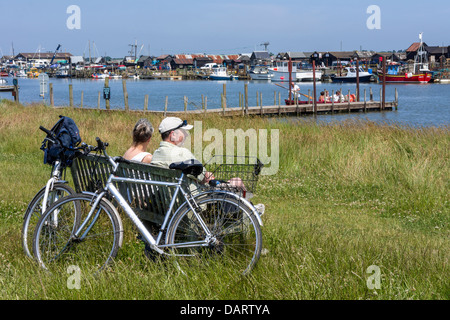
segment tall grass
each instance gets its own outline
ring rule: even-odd
[[[72,117],[79,126],[84,141],[93,144],[97,135],[110,143],[109,154],[123,154],[130,144],[132,127],[139,118],[145,116],[157,127],[163,117],[135,112],[113,112],[73,109],[53,109],[43,106],[23,106],[4,102],[0,107],[0,299],[300,299],[450,299],[450,288],[448,279],[449,239],[449,159],[450,141],[449,128],[415,128],[393,124],[378,124],[366,121],[346,121],[327,124],[306,120],[296,122],[265,118],[224,118],[214,115],[187,116],[188,121],[203,120],[203,129],[216,128],[223,132],[230,128],[280,129],[280,169],[276,175],[261,177],[255,202],[263,202],[266,206],[263,231],[264,253],[251,275],[243,278],[233,276],[226,270],[191,268],[184,275],[169,261],[149,261],[143,254],[143,244],[137,241],[132,227],[127,224],[125,244],[114,267],[96,277],[84,275],[80,290],[68,290],[67,285],[68,274],[63,270],[58,275],[49,275],[24,256],[20,244],[21,220],[27,203],[48,178],[50,168],[42,163],[43,153],[38,149],[44,136],[38,126],[52,127],[60,113]],[[381,271],[381,289],[369,289],[367,267],[377,265]],[[151,151],[158,147],[159,139],[156,135],[150,146]]]

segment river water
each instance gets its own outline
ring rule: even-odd
[[[168,111],[179,111],[184,110],[184,97],[188,97],[188,110],[194,110],[202,107],[202,95],[207,97],[207,108],[221,108],[221,93],[223,93],[223,84],[226,84],[227,107],[239,107],[239,93],[244,93],[244,84],[248,82],[249,106],[256,106],[257,92],[262,95],[263,105],[274,105],[274,93],[278,97],[280,92],[282,101],[288,97],[288,91],[281,88],[270,82],[264,81],[215,81],[197,80],[187,81],[165,80],[130,80],[126,80],[130,109],[143,110],[145,95],[149,95],[149,110],[164,110],[165,100],[168,96]],[[444,84],[388,84],[386,88],[386,101],[393,101],[396,87],[399,95],[399,108],[395,111],[325,115],[318,115],[316,119],[325,122],[345,120],[350,118],[363,119],[378,122],[396,123],[415,127],[444,126],[450,125],[450,84]],[[54,101],[57,106],[69,106],[69,84],[73,85],[74,104],[79,107],[81,100],[81,93],[83,90],[83,107],[96,108],[98,103],[98,93],[103,91],[104,81],[87,79],[62,79],[50,78],[54,91]],[[39,79],[20,78],[19,82],[20,90],[20,103],[27,104],[42,102]],[[111,96],[110,104],[112,109],[124,109],[124,102],[122,80],[110,80]],[[345,84],[323,83],[318,82],[317,87],[317,94],[326,89],[330,92],[341,89],[346,95],[350,89],[353,94],[356,90],[356,84]],[[380,84],[372,83],[368,84],[360,84],[361,96],[365,89],[369,98],[369,89],[373,90],[374,100],[380,100]],[[313,91],[313,83],[299,83],[302,93],[308,93],[308,89]],[[12,99],[11,93],[0,93],[0,99]],[[101,108],[106,108],[102,93],[101,102]],[[48,93],[44,100],[49,104]],[[8,84],[12,84],[12,79],[8,78]],[[310,115],[302,118],[312,118]]]

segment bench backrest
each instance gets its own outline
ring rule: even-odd
[[[175,189],[171,188],[148,185],[125,183],[116,183],[116,186],[128,203],[135,211],[141,219],[153,222],[153,223],[162,224],[166,212],[169,206]],[[71,167],[71,171],[76,192],[88,191],[95,192],[98,188],[97,184],[100,182],[104,187],[112,171],[112,166],[104,156],[93,155],[91,154],[77,157],[74,161]],[[179,178],[180,172],[152,165],[144,164],[133,161],[129,164],[121,162],[119,171],[117,175],[121,177],[150,180],[169,182],[176,182],[176,178]],[[174,211],[185,201],[180,192],[177,198],[174,208]],[[194,180],[187,178],[185,183],[189,184],[196,183]]]

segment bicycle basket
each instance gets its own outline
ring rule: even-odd
[[[214,180],[210,182],[210,186],[216,189],[225,190],[240,194],[245,197],[249,197],[249,194],[254,194],[256,190],[258,179],[262,169],[263,165],[259,159],[255,157],[245,156],[218,156],[216,155],[205,164],[205,167],[208,172],[212,173]]]
[[[52,136],[47,135],[47,137],[43,140],[41,148],[44,152],[44,164],[48,164],[52,165],[55,161],[60,161],[63,166],[70,166],[75,156],[75,151],[72,149],[78,146],[81,141],[78,128],[73,120],[68,117],[60,116],[60,120],[56,123],[50,131],[52,132]]]

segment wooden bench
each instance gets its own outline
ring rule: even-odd
[[[142,220],[161,225],[173,195],[174,189],[170,188],[150,185],[135,184],[127,183],[116,183],[116,186],[128,203]],[[76,192],[88,191],[95,192],[98,188],[98,183],[105,185],[112,171],[112,166],[104,156],[90,154],[80,156],[75,159],[71,167],[71,171]],[[121,162],[118,176],[128,178],[152,180],[168,182],[177,182],[176,179],[180,177],[180,172],[178,171],[147,164],[131,161],[131,164]],[[185,200],[183,196],[179,192],[174,208],[175,211]],[[186,186],[185,190],[192,184],[199,186],[195,179],[185,178]]]

